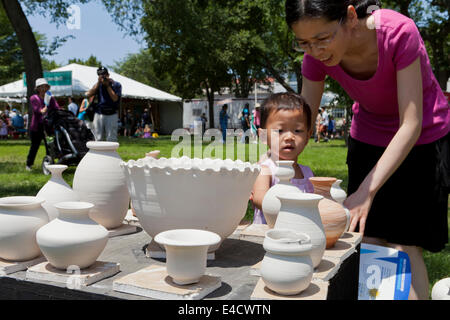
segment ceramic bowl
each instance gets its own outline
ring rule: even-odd
[[[246,212],[252,187],[260,171],[260,166],[246,162],[229,160],[188,158],[189,157],[156,159],[152,157],[147,157],[136,161],[132,160],[120,164],[124,171],[133,207],[143,229],[152,237],[161,232],[174,229],[195,229],[211,231],[220,235],[222,241],[234,232]],[[215,251],[221,243],[209,247],[209,252]]]

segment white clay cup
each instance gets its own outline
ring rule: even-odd
[[[182,285],[197,283],[206,271],[208,247],[218,244],[221,240],[220,236],[210,231],[191,229],[177,229],[163,232],[156,235],[154,240],[165,247],[166,251],[166,264],[167,272],[175,284]]]

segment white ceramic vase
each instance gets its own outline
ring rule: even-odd
[[[12,197],[0,198],[0,258],[11,261],[26,261],[40,256],[41,252],[36,241],[36,233],[38,229],[49,222],[48,214],[41,205],[46,200],[35,197],[30,197],[20,196],[18,197]]]
[[[277,195],[281,195],[289,193],[293,193],[297,192],[301,193],[302,191],[295,186],[291,184],[290,180],[295,176],[295,171],[293,167],[294,161],[276,161],[277,166],[275,174],[276,177],[279,178],[279,182],[271,187],[266,193],[263,199],[262,204],[262,210],[266,221],[269,228],[273,228],[275,224],[281,205],[280,201],[277,197]]]
[[[208,247],[217,244],[221,241],[221,237],[213,232],[203,230],[187,229],[179,229],[175,230],[171,230],[160,233],[155,236],[154,241],[164,246],[166,251],[166,264],[167,272],[175,284],[184,285],[195,283],[205,274],[207,262],[207,257]]]
[[[281,202],[281,207],[274,229],[291,229],[296,232],[305,233],[310,236],[312,246],[311,253],[311,257],[313,264],[314,269],[319,265],[324,253],[326,246],[326,238],[318,207],[319,201],[323,200],[323,196],[309,193],[289,193],[289,194],[277,196]]]
[[[94,208],[90,212],[90,217],[94,220],[108,229],[113,229],[121,226],[129,208],[129,203],[130,199],[124,172],[119,165],[122,161],[117,151],[119,147],[119,143],[115,142],[95,141],[89,141],[86,146],[90,149],[80,162],[75,172],[73,183],[73,189],[79,196],[81,201],[94,204]]]
[[[89,217],[89,211],[93,208],[93,204],[82,202],[62,202],[55,205],[59,212],[59,216],[54,220],[49,223],[38,230],[36,236],[38,244],[42,252],[51,265],[59,269],[65,270],[70,266],[75,266],[81,269],[87,268],[93,264],[104,249],[108,240],[108,231],[102,226]]]
[[[146,157],[141,159],[120,163],[125,173],[132,204],[140,223],[142,227],[152,238],[164,231],[176,229],[195,229],[211,231],[220,235],[221,239],[225,239],[235,231],[246,212],[252,188],[260,171],[260,165],[245,163],[239,160],[203,159],[183,157],[179,158],[166,158],[156,159],[152,157]],[[209,252],[216,251],[220,244],[209,246]]]
[[[39,191],[36,196],[42,198],[46,200],[42,205],[47,212],[49,217],[50,221],[55,219],[58,215],[58,211],[53,205],[59,202],[79,201],[80,199],[77,193],[73,191],[71,187],[67,184],[63,178],[62,173],[69,167],[66,165],[47,165],[46,168],[50,171],[51,175],[50,179]]]
[[[444,278],[435,283],[432,289],[431,296],[433,301],[434,300],[450,300],[450,278]]]
[[[304,233],[300,233],[287,229],[273,229],[266,232],[263,247],[267,252],[262,261],[260,270],[262,279],[268,288],[282,295],[296,295],[307,289],[312,279],[313,271],[313,265],[310,255],[312,247],[310,237]]]

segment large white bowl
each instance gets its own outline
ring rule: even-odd
[[[219,234],[222,240],[219,244],[210,246],[209,252],[215,251],[220,245],[223,240],[232,234],[244,216],[246,211],[251,190],[256,179],[260,172],[260,166],[238,160],[234,161],[230,160],[189,158],[184,156],[180,158],[165,158],[157,159],[150,157],[137,160],[131,160],[120,164],[124,170],[132,204],[142,227],[152,238],[160,232],[175,229],[193,229],[208,230]]]

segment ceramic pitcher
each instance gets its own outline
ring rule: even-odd
[[[308,193],[291,193],[277,196],[281,202],[281,207],[274,229],[291,229],[296,232],[305,233],[310,237],[312,246],[311,255],[314,269],[319,265],[325,250],[326,244],[326,240],[324,228],[321,219],[318,207],[319,202],[324,198],[320,195]]]

